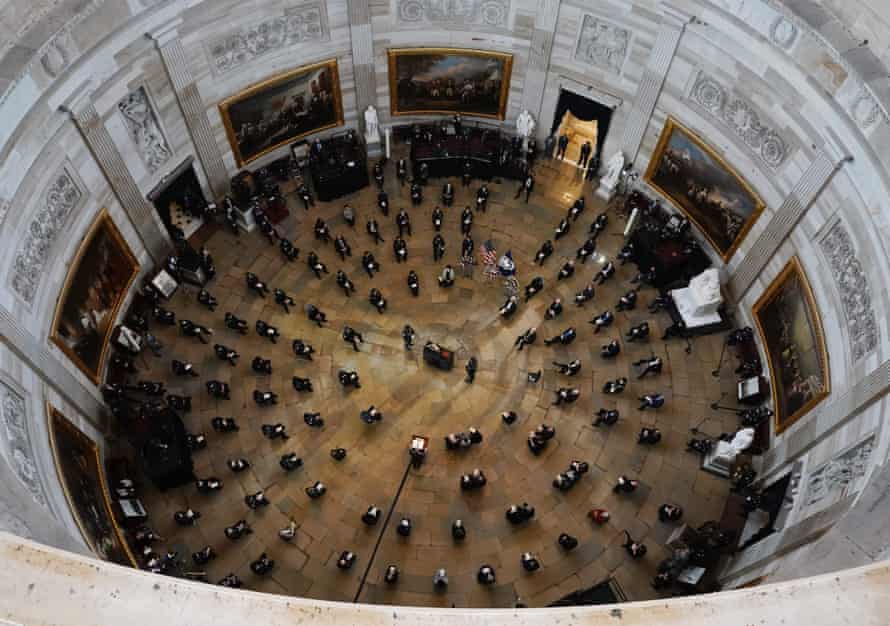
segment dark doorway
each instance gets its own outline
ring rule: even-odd
[[[615,579],[610,578],[594,586],[576,591],[548,605],[550,607],[613,604],[627,601],[628,600]]]
[[[154,205],[168,231],[173,235],[175,229],[181,229],[188,239],[203,223],[203,218],[208,204],[195,172],[191,159],[187,159],[172,172],[163,178],[159,184],[148,194],[148,198]]]
[[[614,109],[593,100],[563,89],[560,93],[550,133],[557,137],[563,131],[569,136],[570,142],[566,155],[566,160],[576,162],[582,145],[586,141],[590,141],[594,146],[592,156],[597,162],[601,162],[602,152]]]

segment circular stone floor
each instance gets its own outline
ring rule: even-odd
[[[214,257],[219,273],[207,288],[221,303],[214,314],[196,304],[194,287],[181,288],[168,305],[178,315],[214,328],[209,346],[179,336],[175,328],[154,327],[165,346],[164,358],[143,357],[139,378],[166,381],[171,392],[192,395],[194,408],[184,419],[190,433],[206,432],[209,446],[193,455],[197,477],[221,477],[224,489],[214,495],[199,495],[191,484],[162,494],[149,485],[142,496],[153,526],[166,539],[158,549],[177,549],[184,557],[210,543],[220,555],[206,569],[212,582],[234,571],[250,590],[352,602],[368,569],[358,601],[390,604],[471,607],[511,607],[519,596],[528,606],[541,606],[612,577],[631,601],[657,597],[649,584],[673,526],[658,522],[656,510],[665,501],[683,506],[690,525],[720,518],[729,483],[699,470],[697,457],[683,451],[690,427],[699,425],[711,435],[736,429],[734,415],[710,411],[708,404],[734,391],[729,366],[722,380],[709,375],[719,357],[722,335],[696,339],[690,356],[682,340],[660,341],[668,316],[646,312],[655,290],[642,289],[637,310],[619,314],[611,330],[595,335],[587,320],[616,304],[637,268],[624,265],[584,308],[575,307],[571,299],[601,266],[595,259],[566,281],[556,282],[557,270],[582,243],[592,219],[605,207],[584,187],[588,208],[541,269],[531,259],[583,188],[576,169],[568,164],[545,160],[536,167],[537,186],[529,204],[514,198],[514,181],[492,182],[488,213],[476,215],[473,235],[477,246],[490,237],[500,253],[512,249],[521,286],[541,274],[546,289],[505,322],[496,313],[504,298],[501,282],[488,282],[478,265],[472,278],[458,277],[455,287],[443,291],[434,282],[443,264],[433,262],[431,215],[444,180],[431,180],[422,207],[411,208],[407,188],[399,189],[392,162],[385,168],[392,209],[387,219],[375,209],[376,188],[305,211],[293,194],[287,195],[292,214],[278,227],[301,248],[300,260],[291,264],[257,232],[235,237],[226,230],[199,233]],[[367,528],[359,519],[371,503],[388,512],[405,474],[411,435],[428,435],[432,445],[426,465],[408,472],[389,523]],[[445,217],[446,261],[457,267],[460,248],[459,212],[474,200],[477,181],[467,190],[455,179],[457,198]],[[260,318],[280,328],[282,338],[274,346],[252,332],[242,337],[223,327],[226,310],[253,323]],[[244,289],[246,270],[298,300],[290,314]],[[409,209],[413,228],[407,264],[397,265],[393,259],[394,217],[402,205]],[[459,358],[451,373],[432,369],[421,360],[421,346],[429,338],[455,350]],[[326,219],[334,234],[345,233],[354,256],[342,264],[332,246],[313,240],[312,227],[317,215]],[[550,482],[575,459],[587,461],[592,470],[569,492],[558,492]],[[446,451],[443,436],[472,426],[480,428],[485,441],[463,452]],[[533,457],[526,445],[527,432],[543,422],[555,427],[557,435],[543,454]],[[613,213],[597,251],[610,258],[620,249],[624,221]],[[666,361],[661,375],[635,381],[631,363],[654,352]],[[511,527],[503,517],[508,505],[526,501],[537,507],[536,519],[521,527]],[[487,473],[488,485],[476,492],[461,492],[458,476],[477,467]],[[622,418],[612,429],[591,427],[593,413],[600,407],[619,408]],[[202,384],[213,377],[232,382],[229,402],[209,399]],[[624,529],[649,546],[645,558],[633,562],[621,547]],[[182,530],[172,523],[172,512],[189,506],[203,514],[197,527]],[[581,387],[582,396],[574,405],[552,406],[553,390],[562,385]],[[624,343],[626,329],[646,319],[653,329],[649,344]],[[658,412],[638,412],[636,396],[657,390],[668,398]],[[186,380],[170,376],[170,358],[192,361],[202,377]],[[610,490],[619,473],[640,479],[642,485],[633,495],[617,496]],[[255,533],[233,544],[222,530],[242,517],[251,523]],[[295,336],[310,341],[317,351],[314,362],[295,359],[289,346]],[[260,425],[280,421],[288,425],[290,440],[270,442],[261,435]],[[579,336],[569,347],[545,347],[542,340],[572,325]],[[216,415],[237,417],[241,432],[226,435],[213,432],[209,421]],[[642,424],[661,428],[664,440],[653,448],[635,444]],[[211,346],[220,341],[242,354],[237,368],[216,360]],[[582,359],[583,372],[571,380],[557,375],[550,362]],[[359,371],[362,388],[344,391],[335,377],[340,367]],[[263,579],[250,573],[249,563],[265,551],[277,564]],[[373,250],[383,270],[370,281],[359,265],[363,250]],[[365,342],[358,354],[339,338],[344,323],[362,332]],[[308,252],[315,249],[331,273],[317,281],[304,262]],[[304,467],[287,475],[277,465],[281,454],[294,450],[304,459]],[[258,408],[251,399],[254,389],[272,390],[281,396],[277,407]],[[322,308],[330,321],[323,330],[308,321],[302,308],[308,301]],[[604,381],[621,376],[632,379],[622,396],[600,394]],[[273,505],[249,512],[242,497],[263,488]],[[497,585],[484,588],[476,583],[477,568],[485,562],[496,568]],[[513,346],[517,334],[538,325],[538,342],[519,353]],[[622,339],[622,354],[611,362],[599,358],[599,348],[611,338]],[[341,267],[357,285],[357,293],[348,299],[336,285],[334,275]],[[363,226],[372,213],[380,222],[385,243],[373,245]],[[273,360],[273,376],[255,376],[249,365],[257,354]],[[451,581],[446,593],[435,593],[430,578],[438,567],[446,567]],[[389,300],[389,310],[381,316],[366,300],[373,285]],[[544,322],[542,313],[554,297],[562,297],[566,309],[559,319]],[[610,510],[611,523],[595,527],[585,515],[594,506]],[[290,384],[292,375],[312,378],[315,393],[298,395]],[[384,415],[383,423],[367,426],[358,413],[373,403]],[[409,322],[418,333],[415,350],[405,351],[399,331]],[[475,384],[464,383],[464,364],[471,354],[481,363]],[[520,567],[520,553],[535,552],[543,567],[529,574]],[[358,560],[348,573],[334,566],[342,550],[353,550]],[[578,537],[580,546],[565,554],[555,542],[562,531]],[[450,524],[461,517],[469,534],[460,545],[451,541]],[[357,208],[357,226],[351,230],[339,215],[346,200]],[[319,430],[304,425],[303,411],[320,411],[327,425]],[[303,491],[319,479],[330,489],[323,498],[311,501]],[[403,514],[415,524],[410,539],[397,536],[394,526]],[[421,277],[420,297],[411,297],[405,278],[412,267]],[[298,524],[296,539],[288,545],[276,535],[292,518]],[[246,457],[253,466],[239,475],[229,472],[226,459]],[[388,586],[381,579],[389,563],[401,569],[399,584]],[[508,427],[499,418],[504,410],[516,410],[520,420]],[[333,447],[346,447],[349,456],[339,464],[328,455]],[[527,371],[545,370],[540,383],[528,384]]]

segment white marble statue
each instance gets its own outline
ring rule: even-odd
[[[749,448],[754,441],[755,433],[753,428],[747,428],[738,430],[730,442],[723,441],[719,441],[716,447],[712,453],[711,463],[715,466],[725,468],[727,473],[734,462],[737,456]]]
[[[617,184],[624,167],[625,161],[623,154],[620,150],[614,154],[609,160],[606,165],[606,174],[601,178],[600,183],[601,187],[614,189]]]
[[[723,302],[718,269],[714,268],[709,268],[691,280],[689,285],[696,310],[693,312],[697,315],[714,314]]]
[[[537,124],[528,110],[523,110],[516,119],[516,128],[519,135],[526,139],[532,136]]]
[[[372,138],[375,140],[379,141],[379,118],[376,109],[371,105],[369,105],[364,113],[366,128],[365,134],[366,138]]]

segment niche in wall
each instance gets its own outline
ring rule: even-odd
[[[193,166],[192,158],[190,157],[164,178],[160,182],[147,196],[154,206],[171,236],[176,229],[182,230],[188,239],[203,223],[203,216],[207,206],[207,202]]]
[[[557,137],[561,134],[566,134],[569,139],[569,146],[566,153],[566,159],[573,162],[577,162],[581,146],[584,142],[589,140],[593,146],[591,157],[600,162],[605,141],[610,125],[613,112],[613,108],[568,90],[561,89],[551,127],[550,133]]]

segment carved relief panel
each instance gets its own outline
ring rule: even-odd
[[[583,18],[574,54],[574,59],[583,64],[592,65],[613,74],[620,74],[628,54],[631,40],[631,31],[616,24],[595,16],[586,14]]]
[[[129,137],[135,146],[139,155],[149,172],[153,174],[169,161],[173,153],[162,130],[157,114],[145,86],[140,86],[118,102],[117,107],[122,118]]]

